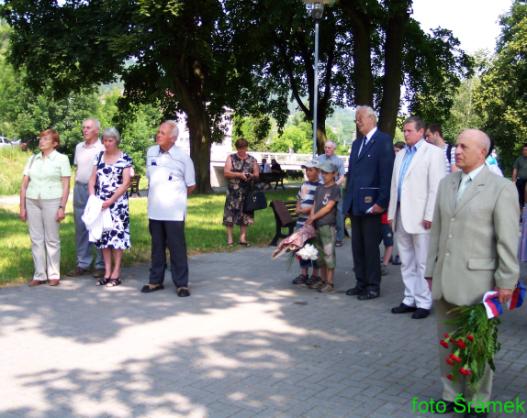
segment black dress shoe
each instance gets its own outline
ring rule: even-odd
[[[354,296],[359,295],[365,292],[365,290],[364,289],[357,286],[356,287],[348,289],[346,292],[346,295],[350,296]]]
[[[449,414],[455,412],[455,403],[451,401],[447,401],[442,399],[438,400],[434,400],[434,404],[439,405],[438,407],[437,405],[434,411],[434,414],[438,414],[440,415],[445,414]]]
[[[379,291],[369,290],[361,294],[359,294],[357,299],[360,300],[368,300],[377,298],[380,296],[380,292]]]
[[[412,307],[407,305],[403,303],[400,304],[400,305],[391,309],[391,312],[394,314],[400,314],[405,313],[414,312],[418,309],[416,307]]]
[[[467,412],[464,414],[464,418],[486,418],[488,417],[488,413],[486,412],[478,413],[474,411],[470,411],[472,412]]]
[[[412,318],[415,319],[423,319],[429,316],[430,312],[430,310],[429,309],[417,308],[415,312],[412,314]]]
[[[401,265],[401,262],[399,257],[398,255],[394,257],[392,257],[391,261],[392,265]]]

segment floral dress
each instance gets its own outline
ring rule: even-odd
[[[109,207],[114,227],[110,230],[104,231],[101,237],[95,244],[98,249],[108,248],[120,250],[124,250],[131,247],[129,227],[129,211],[128,194],[126,191],[116,202]],[[95,164],[97,167],[95,190],[95,195],[104,201],[112,197],[114,193],[123,183],[123,172],[125,168],[132,167],[132,160],[127,154],[123,153],[119,159],[112,164],[105,164],[102,152],[97,158]]]
[[[230,178],[228,182],[226,200],[224,209],[223,224],[228,226],[237,225],[246,225],[254,223],[254,212],[248,213],[243,213],[243,206],[245,198],[250,188],[251,183],[242,180],[238,178]],[[245,159],[241,159],[237,154],[231,154],[232,172],[245,173],[249,173],[253,174],[253,169],[256,162],[255,158],[249,155]]]

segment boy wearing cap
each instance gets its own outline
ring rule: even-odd
[[[316,189],[320,184],[319,177],[320,173],[318,167],[318,161],[312,160],[301,166],[305,171],[306,180],[302,185],[297,196],[296,209],[295,211],[298,216],[295,228],[297,230],[301,228],[305,223],[309,216],[314,203],[314,197]],[[318,265],[316,261],[306,260],[299,258],[299,262],[301,271],[299,275],[292,281],[293,284],[298,285],[306,284],[307,285],[320,281],[319,270]],[[311,265],[313,268],[311,277],[308,277],[308,270]]]
[[[319,257],[317,261],[322,273],[322,280],[312,284],[309,287],[325,293],[329,293],[334,291],[333,278],[336,264],[335,249],[336,234],[337,204],[340,198],[340,191],[338,186],[335,181],[335,175],[337,168],[331,161],[326,161],[319,165],[323,181],[323,184],[317,187],[314,198],[314,205],[311,210],[311,214],[305,223],[314,224],[316,231],[316,236],[317,248],[319,252]]]

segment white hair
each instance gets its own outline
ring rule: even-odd
[[[102,137],[110,137],[115,139],[118,145],[119,144],[121,140],[120,135],[117,129],[113,127],[109,127],[111,128],[106,128],[103,133]]]
[[[100,130],[101,125],[99,120],[95,118],[86,118],[88,119],[84,119],[82,123],[84,124],[84,123],[88,121],[92,121],[97,129],[98,130]]]
[[[176,141],[179,135],[179,131],[177,121],[173,120],[167,120],[163,122],[162,125],[169,125],[171,128],[170,137],[174,139]]]
[[[325,146],[328,146],[334,148],[332,149],[336,149],[336,144],[332,141],[326,141],[325,144]]]
[[[491,147],[491,141],[488,135],[484,132],[478,129],[465,129],[460,133],[459,137],[466,135],[469,136],[474,136],[479,142],[482,147],[487,155]]]
[[[371,117],[375,122],[377,125],[377,116],[375,112],[372,107],[365,105],[358,105],[356,109],[356,113],[363,112],[367,115],[365,116]]]

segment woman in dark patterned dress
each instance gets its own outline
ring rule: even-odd
[[[127,190],[130,184],[131,176],[132,161],[130,157],[119,149],[120,137],[119,132],[114,128],[108,128],[103,133],[102,140],[105,150],[95,158],[93,171],[88,186],[90,195],[94,195],[103,201],[102,210],[109,208],[113,223],[112,229],[103,231],[101,238],[95,243],[96,247],[102,250],[105,267],[105,276],[96,283],[100,286],[105,285],[109,287],[121,285],[120,273],[123,250],[130,248],[129,217],[128,195]]]
[[[226,200],[224,210],[223,223],[227,229],[227,242],[228,246],[233,246],[233,225],[240,225],[240,233],[239,244],[245,246],[249,246],[246,234],[248,225],[254,223],[254,213],[243,213],[243,207],[244,201],[247,194],[250,189],[251,182],[258,179],[259,175],[259,167],[256,159],[247,153],[248,147],[248,141],[240,137],[235,143],[237,152],[229,156],[226,161],[224,168],[224,175],[228,182]]]

